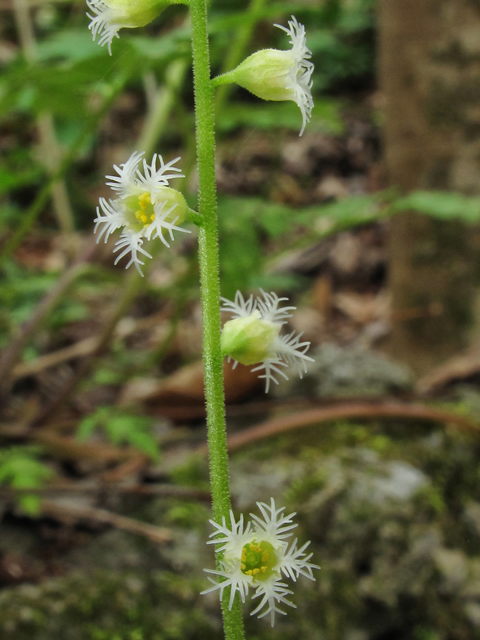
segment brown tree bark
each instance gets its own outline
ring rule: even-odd
[[[458,191],[468,194],[480,194],[480,0],[380,0],[379,17],[380,86],[385,102],[384,151],[388,182],[405,192],[418,189]],[[389,274],[393,305],[392,351],[420,374],[471,344],[475,314],[477,257],[478,253],[476,234],[458,222],[442,222],[407,213],[391,220],[389,231]]]

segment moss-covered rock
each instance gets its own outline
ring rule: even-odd
[[[273,631],[265,621],[247,616],[255,604],[249,600],[244,607],[247,637],[265,640],[416,640],[475,640],[480,637],[480,489],[478,481],[479,445],[475,440],[426,425],[396,422],[386,428],[349,423],[308,429],[260,444],[236,455],[232,461],[232,486],[235,505],[246,514],[255,509],[255,500],[267,501],[271,496],[296,514],[298,541],[312,540],[313,561],[321,566],[315,584],[301,577],[293,587],[296,609],[279,618]],[[221,639],[222,631],[218,594],[198,595],[209,585],[202,568],[214,568],[213,550],[205,545],[210,529],[208,506],[160,497],[129,508],[130,515],[172,529],[173,539],[170,546],[159,547],[139,537],[117,531],[104,532],[62,560],[73,569],[64,577],[2,591],[0,595],[0,627],[2,640],[50,640],[57,636],[63,640],[118,640]],[[195,481],[208,470],[195,466]],[[188,468],[184,468],[183,482],[188,483]]]

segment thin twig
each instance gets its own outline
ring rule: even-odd
[[[97,460],[103,462],[123,461],[141,457],[146,460],[146,456],[140,453],[137,449],[130,447],[118,447],[104,443],[94,442],[85,442],[72,438],[57,435],[46,429],[33,429],[30,433],[30,439],[34,442],[42,445],[42,447],[52,455],[61,459],[74,460]]]
[[[77,386],[90,370],[94,362],[103,352],[107,347],[111,340],[118,322],[122,319],[130,307],[134,299],[138,296],[141,291],[140,283],[141,279],[136,271],[132,271],[126,277],[126,281],[119,301],[110,317],[107,321],[99,336],[97,345],[89,357],[82,362],[76,371],[61,389],[57,397],[44,408],[39,413],[33,421],[34,426],[40,424],[57,412],[72,395]]]
[[[45,112],[37,117],[37,127],[40,135],[41,149],[41,158],[50,176],[56,175],[61,162],[62,153],[56,138],[53,118],[50,113]],[[13,6],[15,19],[21,47],[24,57],[30,65],[34,66],[37,61],[37,50],[34,32],[30,12],[29,3],[24,0],[13,0]],[[62,232],[67,236],[71,235],[74,230],[74,220],[65,181],[59,178],[52,183],[52,201],[56,217]]]
[[[442,410],[438,410],[424,405],[414,404],[406,405],[394,402],[378,403],[359,402],[354,404],[337,404],[327,407],[307,410],[263,422],[255,426],[229,436],[228,441],[228,450],[232,452],[261,440],[300,428],[335,421],[349,419],[370,419],[401,418],[411,420],[422,420],[454,425],[466,433],[480,435],[480,427],[471,420],[454,413]],[[206,445],[202,445],[197,451],[206,452]]]
[[[95,485],[79,485],[71,484],[47,486],[39,488],[25,489],[17,489],[8,487],[0,487],[0,498],[14,498],[18,496],[29,495],[57,495],[65,494],[96,495],[108,495],[112,494],[121,495],[130,495],[164,497],[191,499],[209,503],[211,502],[211,496],[209,492],[197,490],[189,487],[179,487],[172,485],[143,484],[131,485],[112,484],[108,483]]]
[[[98,337],[95,336],[84,339],[69,346],[47,354],[40,356],[34,360],[21,363],[15,366],[12,372],[12,378],[15,380],[28,376],[37,375],[47,369],[68,361],[87,356],[94,351],[98,344]]]
[[[54,307],[74,280],[80,275],[95,253],[96,244],[92,241],[84,253],[58,280],[51,291],[41,300],[30,320],[23,325],[11,344],[4,352],[0,358],[0,391],[4,392],[8,385],[8,375],[18,359],[24,347],[29,339],[41,323]]]
[[[93,521],[97,523],[106,524],[114,527],[123,530],[146,537],[156,544],[165,544],[171,541],[172,537],[171,532],[167,529],[158,527],[145,523],[101,509],[76,505],[64,504],[59,504],[54,501],[45,499],[41,504],[41,510],[44,515],[53,517],[60,520],[75,521],[80,520]]]

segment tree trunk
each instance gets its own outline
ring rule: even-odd
[[[420,189],[458,191],[468,194],[480,194],[480,0],[380,0],[380,83],[385,102],[384,151],[389,184],[403,191]],[[407,213],[391,220],[389,231],[389,274],[393,306],[392,352],[409,364],[418,373],[422,373],[466,347],[471,340],[476,292],[475,287],[478,249],[475,232],[456,222],[441,222]]]

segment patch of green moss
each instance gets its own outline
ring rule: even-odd
[[[98,571],[92,574],[79,574],[46,582],[42,585],[21,587],[2,593],[0,597],[0,627],[2,631],[2,640],[49,640],[53,637],[59,637],[63,640],[212,640],[223,637],[217,626],[200,606],[200,595],[201,585],[196,581],[167,572],[151,574],[115,573]]]

